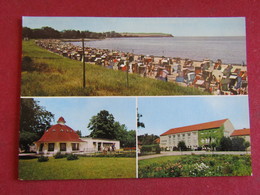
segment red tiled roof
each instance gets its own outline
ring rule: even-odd
[[[198,124],[187,126],[175,128],[169,130],[162,134],[161,135],[161,136],[171,134],[181,133],[184,132],[195,131],[207,129],[217,128],[223,125],[223,123],[227,121],[229,119],[225,119],[221,120],[209,122]]]
[[[158,139],[155,139],[155,143],[160,143],[160,138],[156,138]]]
[[[250,135],[250,129],[248,128],[243,128],[245,129],[234,130],[232,134],[230,135],[233,136],[241,136]]]
[[[62,117],[60,117],[57,122],[58,123],[66,123],[65,119]]]
[[[79,137],[79,135],[71,128],[66,125],[62,124],[58,124],[54,125],[45,131],[43,135],[37,142],[62,142],[60,141],[69,142],[83,142]],[[64,123],[65,121],[63,117],[61,117],[58,121],[58,122],[62,122]]]

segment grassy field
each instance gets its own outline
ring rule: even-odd
[[[191,156],[168,156],[149,159],[143,160],[138,160],[138,172],[139,178],[162,177],[194,177],[217,176],[250,176],[252,171],[251,164],[251,155],[245,155],[242,156],[238,155],[193,155]]]
[[[126,87],[126,73],[124,72],[111,70],[97,65],[86,64],[86,88],[83,90],[82,83],[82,63],[78,61],[73,60],[57,55],[39,47],[32,41],[23,41],[22,51],[23,57],[27,56],[31,58],[33,62],[33,70],[27,71],[22,71],[22,80],[21,95],[24,96],[142,96],[173,95],[206,95],[207,93],[202,92],[195,88],[181,87],[173,83],[169,83],[148,78],[143,78],[138,75],[134,74],[129,75],[129,88]]]
[[[136,178],[136,158],[112,158],[100,157],[102,158],[94,157],[89,158],[87,157],[81,157],[77,160],[68,161],[66,158],[59,159],[55,159],[51,157],[49,161],[45,162],[38,162],[37,159],[25,160],[19,160],[19,178],[25,180],[44,180],[67,179],[93,179],[100,178],[98,179],[111,178]]]

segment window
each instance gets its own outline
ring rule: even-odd
[[[73,151],[78,150],[79,150],[79,143],[72,143],[72,149]]]
[[[48,146],[48,151],[54,151],[54,143],[49,143]]]
[[[41,144],[40,145],[39,151],[42,152],[44,144],[43,143]]]
[[[60,143],[60,151],[66,151],[66,143]]]

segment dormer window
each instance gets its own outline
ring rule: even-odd
[[[57,130],[54,129],[51,131],[55,132]]]

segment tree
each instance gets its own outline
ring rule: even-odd
[[[246,151],[249,146],[250,148],[250,142],[249,141],[245,141],[245,142],[244,144]]]
[[[108,112],[109,111],[103,110],[96,115],[91,118],[88,127],[92,132],[91,131],[90,137],[97,138],[102,138],[119,140],[122,147],[135,147],[136,145],[136,132],[133,130],[128,131],[126,126],[123,124],[118,123],[120,122],[114,121],[113,115]]]
[[[137,127],[139,128],[140,127],[145,128],[145,124],[142,122],[140,122],[140,118],[143,116],[141,114],[137,113]]]
[[[125,145],[125,147],[136,147],[136,131],[134,130],[129,130],[131,131],[127,131],[127,135]]]
[[[47,111],[42,107],[38,105],[38,102],[31,98],[22,98],[21,101],[21,110],[20,131],[20,147],[22,150],[29,151],[29,147],[33,142],[38,140],[43,135],[44,131],[50,127],[52,125],[50,125],[54,118],[54,116],[51,112]]]
[[[184,141],[179,141],[178,145],[178,149],[182,151],[186,151],[187,149],[186,145]]]
[[[145,134],[143,135],[139,135],[138,137],[138,141],[142,143],[142,145],[151,145],[156,144],[156,139],[160,137],[158,136],[153,134],[149,135],[150,134]]]
[[[224,151],[231,151],[232,149],[232,142],[230,138],[228,137],[222,137],[220,140],[220,142],[218,148],[219,150]]]
[[[25,38],[31,38],[33,35],[33,33],[32,29],[31,29],[27,27],[23,27],[22,30],[22,37]]]
[[[136,132],[133,130],[127,131],[127,127],[123,124],[118,123],[120,122],[116,122],[114,123],[114,127],[116,134],[116,135],[115,139],[120,141],[120,145],[123,147],[135,147],[136,141]]]
[[[232,151],[245,151],[246,149],[245,143],[245,139],[240,137],[236,137],[232,138]]]
[[[103,110],[96,115],[91,118],[89,124],[88,123],[88,128],[92,131],[90,135],[91,137],[96,138],[116,139],[116,134],[114,122],[115,122],[114,119],[113,115],[108,112],[109,111]]]
[[[78,137],[82,137],[82,134],[80,130],[77,130],[76,133],[80,136]]]

